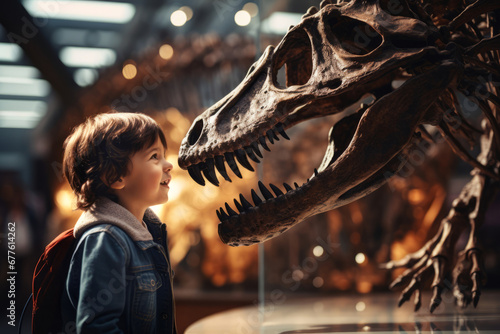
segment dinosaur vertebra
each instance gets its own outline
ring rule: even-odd
[[[322,163],[305,185],[292,187],[284,183],[285,193],[274,185],[270,185],[272,192],[259,182],[262,198],[252,189],[253,205],[242,196],[235,203],[238,213],[227,204],[217,212],[220,221],[219,234],[222,241],[231,245],[247,245],[264,241],[280,234],[309,217],[344,205],[368,194],[383,185],[405,165],[401,162],[419,140],[427,135],[424,125],[436,126],[458,155],[474,167],[474,176],[443,222],[439,234],[420,251],[401,261],[390,262],[385,267],[407,266],[409,270],[401,277],[401,283],[410,283],[402,295],[401,302],[405,301],[416,291],[416,310],[420,305],[421,280],[434,269],[432,311],[437,307],[444,284],[444,274],[451,270],[452,253],[458,233],[468,226],[472,228],[470,241],[456,270],[456,280],[467,281],[456,293],[464,307],[472,298],[476,305],[483,276],[476,236],[487,203],[496,189],[499,180],[497,151],[500,147],[500,130],[495,108],[500,106],[497,88],[494,84],[500,74],[498,49],[500,45],[499,20],[500,1],[478,0],[472,4],[465,0],[446,1],[406,0],[353,0],[334,4],[323,0],[320,10],[311,7],[299,23],[291,28],[276,48],[270,46],[250,69],[243,82],[224,98],[196,118],[181,146],[178,165],[187,170],[195,181],[204,186],[206,179],[219,186],[215,168],[226,180],[230,180],[224,161],[237,176],[241,177],[236,161],[249,170],[254,170],[247,158],[258,162],[261,157],[260,147],[269,151],[268,144],[287,136],[285,130],[308,119],[339,113],[369,94],[376,100],[369,105],[362,105],[356,113],[343,117],[331,128],[328,148]],[[477,87],[477,78],[482,78],[481,90],[486,92],[477,103],[489,121],[482,130],[475,130],[461,114],[457,92],[467,95]],[[461,136],[474,141],[472,130],[482,133],[482,152],[476,160],[457,139]],[[283,65],[286,71],[286,86],[279,85],[276,74]],[[405,81],[399,88],[392,88],[395,80]],[[465,262],[466,258],[472,260],[472,267]],[[459,120],[451,125],[450,119]]]

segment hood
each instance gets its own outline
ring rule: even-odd
[[[118,227],[124,231],[133,241],[145,241],[154,240],[146,225],[138,221],[134,215],[124,207],[117,203],[105,197],[99,197],[96,201],[90,208],[81,215],[75,225],[73,233],[77,239],[87,230],[92,227],[101,224],[110,224]],[[151,222],[152,221],[157,223],[161,221],[150,208],[147,208],[143,219]]]

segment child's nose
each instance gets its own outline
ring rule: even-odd
[[[173,169],[173,165],[169,162],[165,160],[164,166],[164,170],[168,172],[169,172]]]

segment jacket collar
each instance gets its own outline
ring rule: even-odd
[[[81,215],[75,225],[73,233],[75,238],[79,238],[86,230],[93,226],[100,224],[110,224],[118,227],[125,232],[135,241],[151,241],[153,238],[147,227],[141,222],[128,210],[119,204],[106,197],[99,197],[92,206]],[[148,222],[157,224],[162,222],[150,208],[147,208],[144,217]]]

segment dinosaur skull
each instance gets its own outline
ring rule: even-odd
[[[399,5],[399,15],[392,15],[384,0],[357,0],[343,4],[328,4],[323,1],[321,10],[311,7],[299,24],[291,28],[276,48],[270,46],[250,69],[243,81],[229,94],[196,118],[181,146],[178,166],[187,170],[198,183],[204,184],[203,176],[218,186],[215,168],[228,180],[224,160],[235,173],[240,174],[234,158],[251,170],[246,156],[258,162],[259,146],[267,147],[266,138],[272,143],[279,135],[286,136],[285,130],[306,120],[342,112],[369,93],[377,99],[369,106],[362,106],[357,113],[343,118],[332,127],[329,140],[330,144],[322,164],[307,183],[293,190],[287,186],[285,193],[273,186],[274,195],[259,182],[259,187],[265,199],[261,199],[253,192],[254,206],[240,196],[239,215],[226,205],[227,215],[223,209],[218,214],[220,219],[219,234],[223,242],[233,245],[257,243],[278,235],[310,216],[336,208],[371,192],[387,181],[387,176],[402,166],[396,156],[408,146],[416,128],[425,116],[425,112],[440,93],[455,77],[455,67],[451,64],[444,65],[427,76],[422,69],[395,91],[391,87],[392,81],[406,72],[411,73],[426,66],[426,59],[443,59],[448,53],[434,46],[437,32],[415,16],[407,6]],[[278,70],[284,66],[286,74],[286,85],[279,85],[277,78]],[[426,86],[426,93],[417,94],[422,86]]]

